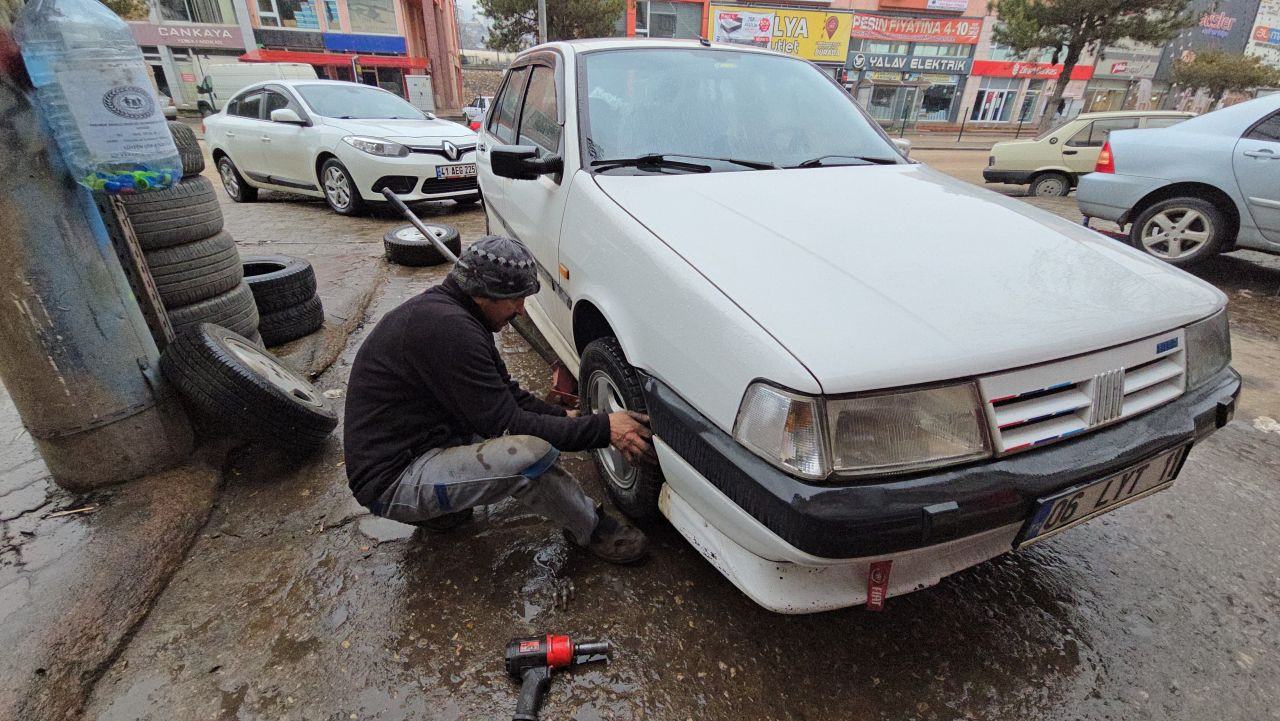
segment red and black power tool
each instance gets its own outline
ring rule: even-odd
[[[567,636],[548,635],[544,637],[516,639],[509,642],[505,654],[506,671],[522,683],[513,721],[537,721],[539,705],[548,686],[552,671],[598,660],[607,660],[610,649],[609,641],[574,642]]]

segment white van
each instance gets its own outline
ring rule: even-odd
[[[197,89],[200,94],[198,108],[202,116],[210,115],[220,110],[227,100],[244,88],[255,83],[272,80],[293,79],[318,79],[314,69],[311,65],[300,63],[230,63],[210,66],[207,73]]]

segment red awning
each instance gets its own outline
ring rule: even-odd
[[[258,49],[252,49],[240,56],[239,60],[243,62],[292,62],[323,66],[350,66],[354,57],[361,67],[380,67],[410,69],[425,69],[429,67],[429,61],[425,58],[406,56],[361,55],[346,53],[329,53]]]

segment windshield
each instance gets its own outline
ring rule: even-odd
[[[405,100],[387,91],[354,83],[344,84],[328,84],[300,85],[295,87],[310,108],[318,115],[333,118],[370,119],[409,119],[422,120],[427,119],[423,113]]]
[[[588,99],[580,122],[588,165],[593,161],[658,154],[748,160],[788,167],[822,156],[848,158],[829,162],[860,164],[859,158],[902,160],[896,150],[861,113],[847,94],[809,63],[785,57],[727,50],[655,48],[584,53],[580,92]],[[714,171],[747,170],[740,164],[711,162]],[[622,172],[645,172],[631,166]]]

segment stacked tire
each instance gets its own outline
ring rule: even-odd
[[[259,315],[252,292],[243,279],[243,270],[234,240],[223,228],[223,218],[212,182],[199,174],[205,169],[204,157],[191,128],[179,122],[170,122],[169,127],[183,163],[183,180],[167,189],[122,196],[125,207],[175,334],[179,336],[202,323],[216,324],[257,343],[262,342],[258,332]]]
[[[321,301],[317,294],[317,285],[313,268],[306,260],[284,255],[265,255],[243,257],[243,275],[255,301],[259,315],[258,330],[266,347],[275,347],[312,333],[323,327],[324,313]]]

